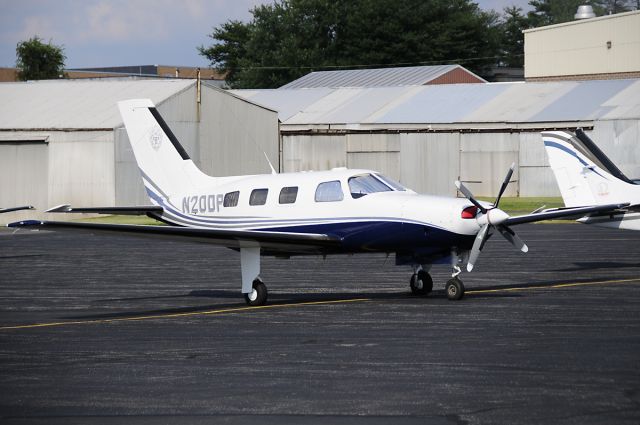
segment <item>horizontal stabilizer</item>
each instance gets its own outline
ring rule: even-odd
[[[159,206],[142,206],[120,207],[98,207],[76,208],[72,207],[69,205],[60,205],[47,210],[48,213],[86,213],[95,214],[118,215],[147,215],[152,213],[160,216],[163,212],[163,208]]]
[[[26,210],[30,210],[35,208],[32,206],[20,206],[18,207],[6,208],[4,209],[0,208],[0,214],[2,213],[6,213],[15,211]]]
[[[614,212],[630,205],[626,203],[624,204],[615,204],[591,206],[564,208],[553,210],[547,210],[543,212],[534,213],[521,216],[509,217],[504,224],[509,226],[514,225],[534,222],[562,218],[568,219],[573,218],[579,218],[587,214],[611,212]]]
[[[218,229],[204,229],[168,226],[131,225],[76,222],[63,222],[28,220],[8,224],[8,227],[19,228],[31,228],[51,230],[74,230],[86,233],[106,233],[126,235],[138,237],[156,238],[209,243],[235,249],[243,247],[248,243],[259,245],[264,252],[290,255],[301,254],[308,254],[339,251],[342,245],[341,238],[324,234],[293,233]]]

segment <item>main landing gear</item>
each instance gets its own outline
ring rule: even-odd
[[[417,296],[426,296],[432,291],[433,287],[433,281],[429,273],[421,268],[415,271],[410,280],[410,287],[413,294]]]
[[[465,257],[459,256],[456,252],[452,252],[452,278],[445,283],[445,292],[449,300],[457,301],[463,298],[465,290],[464,283],[457,277],[461,272],[459,264],[465,260]],[[410,284],[411,292],[417,296],[426,296],[433,290],[433,282],[432,278],[428,272],[431,267],[428,265],[415,265],[414,272],[410,280]]]
[[[266,286],[261,279],[257,278],[252,282],[252,291],[248,293],[243,294],[245,299],[246,304],[250,306],[261,306],[266,304],[267,299],[268,295],[268,291]]]

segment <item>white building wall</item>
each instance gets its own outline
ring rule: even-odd
[[[537,28],[524,31],[525,41],[525,79],[531,79],[548,77],[571,76],[590,74],[640,73],[640,11],[635,11]]]

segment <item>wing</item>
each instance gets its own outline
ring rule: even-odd
[[[61,205],[49,209],[45,212],[52,213],[84,213],[97,214],[120,215],[161,215],[163,211],[163,208],[159,206],[141,206],[119,207],[100,207],[74,208],[67,204]]]
[[[505,220],[504,224],[508,226],[553,219],[564,218],[569,219],[582,217],[588,214],[596,214],[619,213],[622,208],[629,206],[629,202],[624,204],[614,204],[593,206],[562,208],[542,211],[521,216],[511,217]]]
[[[8,208],[4,209],[0,208],[0,214],[3,213],[14,212],[12,211],[27,210],[34,209],[34,207],[32,206],[18,206],[20,207],[16,207]]]
[[[30,228],[60,230],[73,230],[86,233],[100,233],[123,234],[138,237],[179,240],[214,244],[234,249],[257,244],[261,247],[263,255],[287,255],[320,254],[340,251],[342,244],[341,238],[324,234],[291,233],[277,232],[228,230],[222,229],[203,229],[167,226],[129,225],[89,223],[83,222],[63,222],[30,220],[11,223],[7,227],[20,228]]]

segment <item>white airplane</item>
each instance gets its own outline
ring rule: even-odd
[[[629,179],[597,146],[580,128],[574,133],[563,131],[542,132],[542,136],[549,161],[566,207],[604,205],[616,203],[621,204],[626,204],[626,207],[610,211],[593,214],[579,219],[578,222],[604,227],[636,230],[640,230],[640,181]]]
[[[448,299],[457,300],[464,295],[464,285],[458,277],[463,264],[471,272],[487,239],[496,230],[523,253],[529,249],[511,229],[513,225],[620,208],[618,204],[536,213],[512,218],[497,207],[512,174],[512,165],[493,204],[477,201],[462,183],[454,182],[467,199],[421,195],[374,171],[341,168],[328,171],[218,177],[207,176],[196,167],[149,99],[123,101],[118,104],[147,193],[153,205],[140,207],[76,208],[65,205],[51,209],[50,212],[83,212],[115,214],[146,214],[171,226],[151,226],[41,221],[14,222],[8,226],[77,229],[196,240],[222,245],[240,251],[242,292],[248,305],[264,305],[267,299],[267,289],[260,277],[260,256],[325,255],[376,252],[395,253],[397,265],[412,265],[414,272],[410,281],[411,291],[417,295],[427,295],[434,287],[429,272],[433,263],[452,262],[452,277],[445,286]]]

